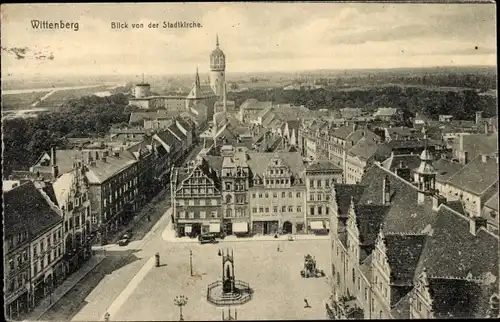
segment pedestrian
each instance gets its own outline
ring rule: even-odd
[[[304,299],[305,305],[304,309],[305,308],[311,308],[311,306],[309,304],[307,299]]]

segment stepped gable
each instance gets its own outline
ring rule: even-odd
[[[363,191],[365,187],[359,184],[334,184],[335,196],[339,214],[342,217],[346,217],[351,203],[351,196],[354,201],[356,205],[362,195]]]
[[[356,221],[360,236],[359,235],[361,245],[360,262],[364,261],[372,252],[375,246],[376,240],[385,216],[389,208],[383,205],[359,205],[355,207]]]

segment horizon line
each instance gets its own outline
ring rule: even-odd
[[[358,68],[354,67],[350,68],[336,68],[314,69],[289,70],[265,71],[244,71],[226,72],[226,76],[230,76],[232,74],[253,74],[251,73],[265,74],[282,73],[286,74],[320,72],[359,71],[380,71],[401,70],[406,69],[410,70],[427,69],[433,69],[468,68],[496,68],[497,65],[438,65],[434,66],[405,66],[397,67],[379,68],[375,67],[371,68]],[[144,74],[147,76],[187,76],[194,75],[195,71],[188,73],[146,73],[142,71],[135,73],[113,74],[110,73],[94,74],[75,73],[70,76],[66,73],[65,77],[97,77],[112,76],[116,77],[135,76],[140,76]],[[48,77],[54,77],[61,76],[58,74],[40,74],[24,75],[16,77],[16,75],[6,75],[2,72],[2,77],[3,81],[7,81],[16,79],[25,78]],[[202,72],[201,74],[206,74]]]

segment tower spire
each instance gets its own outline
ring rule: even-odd
[[[198,67],[197,65],[196,69],[195,84],[198,88],[200,85],[200,81]]]
[[[216,47],[219,47],[219,41],[218,32],[216,35]]]

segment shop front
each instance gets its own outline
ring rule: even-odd
[[[7,320],[21,320],[29,311],[29,293],[27,288],[24,287],[17,290],[14,294],[11,294],[5,298],[5,311]]]
[[[234,235],[239,236],[245,236],[249,234],[248,223],[246,222],[236,222],[232,224],[232,231]]]
[[[265,235],[273,235],[279,232],[280,231],[279,226],[279,221],[271,220],[273,221],[253,221],[253,230],[252,230],[254,234]]]
[[[33,294],[32,299],[33,301],[32,306],[34,307],[38,306],[38,305],[45,295],[45,290],[44,277],[43,275],[39,277],[33,282]]]
[[[309,229],[313,234],[318,235],[327,235],[329,231],[327,228],[326,222],[330,223],[327,221],[319,220],[315,220],[317,221],[309,221]]]

